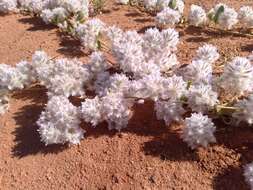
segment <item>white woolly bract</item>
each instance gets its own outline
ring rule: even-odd
[[[51,60],[50,59],[46,53],[47,52],[41,51],[37,51],[33,54],[32,59],[32,66],[38,80],[42,85],[47,85],[49,82],[49,80],[53,74],[53,72],[52,72],[54,68],[54,62]]]
[[[151,99],[155,101],[158,100],[159,97],[163,89],[163,86],[162,86],[164,78],[159,74],[161,73],[152,73],[152,74],[144,76],[142,79],[136,80],[131,83],[130,89],[130,93],[131,93],[133,97],[135,97],[143,99]]]
[[[186,95],[187,87],[187,83],[183,80],[184,79],[180,76],[173,75],[172,77],[164,78],[162,81],[162,87],[159,98],[162,99],[167,100],[165,99],[170,99],[174,100],[179,99],[183,96]]]
[[[202,7],[195,5],[191,5],[190,10],[190,12],[188,16],[189,23],[194,26],[198,26],[205,25],[207,21],[207,16],[205,11]]]
[[[170,101],[159,101],[155,102],[155,108],[157,119],[165,121],[166,125],[170,125],[172,121],[179,122],[183,121],[183,114],[186,112],[182,106],[182,103],[178,101],[172,100],[168,100]]]
[[[112,44],[116,44],[119,43],[122,38],[124,34],[125,33],[121,30],[123,29],[118,28],[117,26],[113,25],[114,26],[109,26],[104,29],[104,31],[103,31],[106,37],[109,38],[109,39]]]
[[[60,59],[55,61],[51,76],[50,77],[47,82],[46,86],[49,91],[50,96],[51,95],[63,95],[67,97],[72,96],[81,96],[85,94],[84,89],[84,85],[90,80],[91,74],[87,68],[83,66],[82,67],[82,63],[76,60]]]
[[[222,27],[220,28],[228,29],[232,29],[233,26],[238,23],[238,18],[237,20],[238,15],[236,11],[233,8],[225,7],[224,12],[221,13],[218,18],[218,24]]]
[[[131,108],[133,104],[133,102],[126,99],[121,95],[123,94],[115,93],[111,93],[101,98],[101,110],[104,120],[106,120],[107,121],[109,130],[114,129],[118,130],[119,131],[127,126],[129,120],[132,116],[132,113]]]
[[[69,13],[63,8],[62,7],[58,7],[51,10],[47,9],[42,10],[41,16],[43,20],[46,24],[53,23],[57,24],[60,23],[61,23],[67,19]]]
[[[15,11],[17,7],[17,0],[0,0],[0,13],[7,13],[11,11]]]
[[[19,0],[20,8],[29,12],[37,14],[41,12],[44,8],[46,5],[46,1],[40,0]]]
[[[246,122],[251,125],[253,124],[253,95],[250,95],[249,97],[238,101],[234,106],[236,109],[232,116],[237,119],[237,124],[238,124],[242,121]]]
[[[144,7],[148,10],[155,10],[157,5],[157,1],[159,0],[143,0]]]
[[[90,57],[90,60],[88,64],[89,71],[94,75],[98,73],[103,72],[110,68],[112,66],[110,65],[109,65],[107,61],[105,56],[104,56],[102,52],[96,51],[92,53]]]
[[[39,126],[39,132],[42,140],[46,145],[53,144],[59,144],[57,143],[65,144],[63,143],[79,144],[82,138],[85,131],[79,127],[80,121],[80,114],[78,108],[71,104],[67,98],[63,96],[53,96],[48,102],[45,111],[42,112],[39,119],[37,123]]]
[[[242,6],[239,11],[238,16],[238,18],[242,23],[243,24],[247,27],[249,28],[253,27],[253,8],[248,6]]]
[[[197,54],[195,58],[195,60],[201,60],[205,62],[207,62],[211,64],[212,64],[219,59],[219,54],[216,47],[210,44],[206,44],[198,48],[197,52],[196,52]]]
[[[130,31],[123,33],[119,32],[120,34],[120,38],[116,38],[116,40],[113,40],[112,49],[113,53],[116,58],[118,62],[119,66],[124,72],[133,74],[135,78],[139,78],[151,73],[156,72],[160,69],[162,71],[167,71],[173,67],[173,66],[178,64],[176,57],[171,52],[176,50],[176,47],[179,40],[178,37],[178,33],[173,29],[169,29],[161,31],[154,29],[148,29],[143,36],[139,34],[135,31]]]
[[[30,85],[35,82],[36,82],[37,78],[37,76],[32,64],[26,61],[22,61],[16,64],[16,66],[17,70],[22,74],[23,78],[22,81],[23,79],[23,84],[26,86]]]
[[[82,101],[81,109],[81,113],[82,117],[85,121],[86,122],[91,123],[93,127],[94,126],[98,125],[99,123],[103,121],[102,113],[101,100],[97,97],[96,97],[92,99],[86,99],[83,103]]]
[[[221,86],[227,93],[232,94],[241,95],[245,92],[252,92],[253,74],[253,67],[248,59],[243,57],[236,57],[229,63],[225,65],[224,71],[222,75],[221,74],[220,83]]]
[[[76,28],[75,33],[76,31],[76,36],[80,39],[84,47],[89,48],[87,49],[95,50],[99,48],[99,45],[98,40],[100,34],[101,34],[105,27],[105,24],[101,21],[98,19],[91,19],[89,20],[83,24],[81,24]]]
[[[155,22],[156,22],[158,26],[171,25],[173,25],[179,23],[181,17],[181,13],[180,15],[179,11],[174,10],[168,7],[168,8],[163,9],[161,12],[159,12],[155,18]]]
[[[210,84],[212,79],[212,67],[211,63],[203,61],[204,60],[193,60],[191,64],[187,65],[188,66],[184,69],[183,69],[181,73],[186,81],[189,81],[193,83],[194,84],[198,84],[202,83],[206,84]]]
[[[19,71],[16,67],[13,67],[9,65],[4,64],[0,64],[0,88],[4,88],[10,90],[20,89],[24,88],[24,84],[26,80],[26,75],[24,75],[20,72]]]
[[[158,10],[161,10],[167,7],[169,7],[180,12],[182,14],[184,10],[184,1],[182,0],[176,0],[175,7],[173,7],[171,6],[172,0],[157,0],[157,2],[156,6]]]
[[[163,54],[169,56],[171,52],[177,50],[177,46],[179,42],[179,34],[175,29],[169,28],[160,32],[157,28],[151,28],[147,30],[146,30],[143,36],[143,50],[146,60],[154,59],[155,57],[155,60],[159,60],[159,56],[161,56]]]
[[[203,112],[203,113],[207,112],[213,108],[219,101],[218,100],[218,94],[214,91],[213,91],[211,86],[209,85],[200,84],[198,85],[194,85],[189,88],[188,95],[187,95],[189,107],[194,111],[197,112]]]
[[[58,95],[62,95],[67,97],[72,96],[81,96],[85,94],[84,90],[84,86],[89,82],[93,74],[88,70],[87,66],[83,66],[83,64],[75,59],[70,60],[66,59],[62,59],[52,60],[47,56],[45,52],[41,51],[38,51],[33,55],[32,66],[37,76],[38,81],[48,89],[48,96]]]
[[[191,115],[192,116],[185,119],[185,129],[184,127],[182,136],[183,140],[184,141],[193,149],[197,148],[199,146],[207,147],[209,143],[213,143],[216,142],[216,137],[215,139],[214,133],[216,128],[210,118],[209,118],[201,113],[194,113]]]
[[[9,107],[9,102],[8,91],[9,90],[5,89],[0,88],[0,115],[4,114],[8,109]]]

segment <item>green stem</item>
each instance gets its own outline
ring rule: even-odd
[[[215,111],[220,115],[230,115],[237,111],[238,109],[238,108],[230,106],[221,105],[217,105],[215,108]]]

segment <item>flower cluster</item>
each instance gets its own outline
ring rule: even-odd
[[[214,113],[219,105],[219,92],[223,90],[240,95],[253,92],[250,86],[252,78],[250,61],[246,58],[237,57],[225,66],[223,75],[214,77],[212,72],[214,63],[220,57],[217,48],[209,44],[205,44],[196,51],[196,55],[191,63],[181,68],[176,58],[175,52],[179,41],[177,32],[173,29],[169,29],[160,31],[156,29],[148,29],[143,35],[132,31],[125,32],[115,27],[105,28],[103,34],[109,38],[116,63],[110,65],[102,52],[96,51],[91,54],[89,63],[84,64],[75,59],[52,59],[44,51],[36,51],[31,62],[22,61],[14,67],[3,64],[0,65],[0,84],[1,90],[1,114],[8,108],[8,99],[6,92],[23,88],[37,81],[48,89],[49,102],[38,123],[42,141],[47,144],[56,143],[77,143],[83,136],[82,130],[77,128],[77,124],[83,120],[95,126],[104,121],[108,123],[108,129],[121,130],[126,127],[134,112],[133,105],[148,99],[154,101],[157,118],[164,120],[168,126],[173,122],[184,123],[185,127],[182,138],[193,148],[204,146],[215,141],[213,134],[215,128],[207,114]],[[251,124],[253,120],[252,107],[252,100],[251,96],[237,102],[229,102],[237,110],[230,116],[237,118],[238,122],[245,121]],[[95,93],[94,97],[86,98],[78,108],[69,103],[68,96],[78,96],[84,98],[86,89]],[[53,104],[64,107],[62,112],[67,114],[59,116],[64,118],[59,119],[57,110],[53,108]],[[73,121],[65,115],[72,114],[79,121],[71,126]],[[58,125],[58,120],[64,120],[66,124],[60,129]],[[183,120],[188,111],[193,112],[192,117]],[[65,131],[70,127],[71,134]],[[230,84],[234,86],[226,90]],[[63,101],[64,105],[56,102]]]
[[[86,131],[80,127],[82,121],[89,123],[94,127],[103,122],[107,122],[109,130],[114,129],[120,131],[127,126],[134,113],[134,103],[143,103],[147,100],[153,101],[157,119],[162,120],[169,126],[174,122],[184,125],[182,132],[182,139],[193,149],[202,146],[206,147],[211,143],[215,143],[216,139],[214,135],[216,128],[211,118],[221,116],[226,108],[231,109],[230,116],[236,119],[238,125],[241,121],[253,125],[253,70],[252,61],[253,54],[248,57],[236,57],[225,65],[223,73],[219,76],[213,74],[214,63],[220,58],[217,48],[210,44],[206,44],[196,50],[196,55],[190,64],[184,67],[180,65],[177,59],[176,52],[179,39],[179,34],[175,29],[169,28],[161,31],[156,28],[151,28],[140,34],[135,31],[124,31],[114,26],[108,27],[98,19],[85,20],[89,17],[89,0],[0,0],[0,12],[5,13],[16,10],[17,7],[41,17],[46,24],[53,23],[81,41],[83,46],[93,51],[88,62],[84,64],[76,59],[55,59],[50,57],[43,51],[35,51],[31,62],[23,61],[17,63],[15,67],[0,63],[0,114],[4,114],[9,108],[9,95],[11,91],[19,90],[36,83],[46,87],[49,100],[39,118],[37,122],[41,139],[46,145],[63,143],[79,144]],[[189,24],[196,26],[207,25],[211,20],[224,29],[230,29],[240,21],[247,28],[253,27],[253,9],[248,6],[241,7],[238,12],[224,4],[218,4],[207,13],[201,6],[191,5],[188,18]],[[179,23],[184,9],[184,2],[180,0],[143,0],[142,3],[147,10],[158,13],[155,19],[159,25],[173,25]],[[103,53],[97,50],[101,49],[103,37],[107,42],[115,62],[111,65]],[[249,164],[245,168],[244,177],[253,189],[253,165]],[[224,92],[238,98],[224,103],[220,96]],[[78,97],[82,101],[79,107],[72,104],[69,98],[73,96]],[[122,4],[128,4],[130,0],[117,0]],[[91,91],[90,96],[86,97],[86,91]]]
[[[212,22],[218,25],[223,29],[227,29],[229,30],[233,28],[238,22],[246,28],[253,28],[253,11],[252,7],[248,6],[243,6],[237,11],[225,4],[219,3],[213,8],[207,12],[200,6],[193,4],[190,6],[190,10],[187,16],[187,20],[190,25],[197,26],[201,26],[206,25]],[[139,1],[139,5],[145,7],[146,11],[151,12],[157,13],[155,20],[158,26],[162,26],[178,24],[180,21],[183,14],[184,8],[184,2],[181,0],[146,0],[142,1]]]
[[[195,5],[191,5],[190,10],[188,17],[188,20],[191,25],[196,26],[201,26],[206,24],[208,20],[207,15],[205,11],[201,6]]]
[[[154,101],[157,118],[165,121],[168,126],[174,121],[185,125],[182,138],[193,148],[204,146],[216,141],[213,135],[215,129],[214,125],[208,115],[216,113],[220,104],[219,96],[222,91],[235,95],[245,95],[245,99],[234,102],[227,102],[227,105],[233,106],[236,110],[230,115],[240,122],[245,121],[251,124],[253,120],[253,116],[251,106],[253,97],[246,95],[252,92],[253,68],[250,62],[251,57],[236,57],[229,63],[225,65],[224,72],[219,76],[213,76],[213,65],[220,58],[217,48],[209,44],[205,44],[196,51],[196,55],[190,64],[185,67],[181,67],[177,59],[176,52],[179,39],[179,34],[175,29],[169,28],[161,31],[156,28],[149,28],[142,35],[134,31],[124,31],[114,26],[109,27],[97,19],[92,19],[82,23],[74,22],[71,34],[82,42],[83,46],[95,51],[91,54],[89,62],[85,64],[75,59],[52,59],[44,51],[36,51],[31,62],[22,61],[14,67],[3,64],[0,65],[0,113],[4,113],[8,108],[8,92],[14,90],[21,89],[35,82],[39,83],[47,88],[49,99],[46,109],[42,114],[38,122],[42,141],[47,144],[58,143],[78,143],[83,136],[83,132],[79,127],[79,123],[83,120],[95,126],[102,122],[107,122],[109,129],[121,130],[126,127],[134,112],[133,105],[148,100]],[[83,0],[63,1],[50,0],[44,1],[27,0],[22,2],[21,7],[39,15],[48,23],[54,22],[60,26],[69,18],[88,10],[88,1]],[[169,18],[162,21],[166,24],[174,24],[169,22],[178,22],[184,6],[183,1],[167,0],[169,1],[144,1],[146,7],[155,10],[162,10],[160,20],[165,16]],[[219,3],[210,13],[214,20],[228,28],[233,19],[232,9]],[[200,25],[208,20],[204,10],[197,6],[191,6],[191,20],[196,25]],[[105,39],[115,61],[114,65],[110,64],[102,52],[96,51],[103,45],[101,39]],[[70,96],[77,96],[81,98],[85,98],[80,107],[76,107],[68,101]],[[239,17],[247,21],[250,16],[244,12],[250,12],[250,8],[243,8]],[[93,97],[86,98],[84,93],[88,90],[95,92]],[[192,117],[184,119],[188,112],[192,112]],[[59,112],[55,107],[62,107]],[[50,17],[51,13],[58,16]]]
[[[199,146],[200,145],[206,147],[211,142],[216,142],[216,140],[214,136],[215,128],[215,127],[211,120],[207,116],[203,116],[201,113],[193,113],[191,116],[191,117],[185,119],[185,128],[184,128],[182,136],[183,136],[183,140],[188,143],[191,148],[193,149]]]
[[[99,39],[100,36],[103,31],[104,31],[105,25],[103,22],[98,19],[91,19],[86,22],[82,24],[81,24],[75,28],[75,37],[76,35],[78,39],[79,38],[83,46],[87,48],[92,50],[96,50],[100,48]]]
[[[18,4],[17,0],[0,0],[0,13],[6,13],[10,12],[15,11],[17,7],[17,2]]]
[[[253,66],[250,62],[249,59],[242,57],[236,57],[229,63],[225,65],[224,72],[221,76],[220,79],[220,84],[223,89],[228,93],[238,95],[242,95],[246,92],[251,92],[253,91],[252,87],[253,77]]]
[[[150,11],[151,12],[157,12],[169,7],[172,9],[179,11],[181,13],[183,13],[184,9],[184,1],[182,0],[138,0],[137,3],[142,6],[146,8],[146,10]]]
[[[253,26],[253,8],[248,6],[244,6],[242,7],[241,7],[238,14],[238,18],[242,23],[243,24],[247,27],[252,28]]]
[[[238,124],[242,121],[246,122],[251,125],[253,124],[253,95],[252,95],[246,99],[240,100],[233,106],[237,109],[236,110],[232,116],[237,119],[237,124]]]
[[[89,10],[90,6],[88,0],[67,0],[69,1],[61,0],[0,0],[0,14],[1,12],[5,13],[16,10],[24,11],[37,16],[41,17],[43,21],[47,24],[54,24],[58,26],[62,30],[70,34],[73,34],[78,25],[82,23],[89,18]]]
[[[162,11],[158,13],[155,19],[156,23],[162,26],[165,25],[174,25],[179,23],[180,22],[181,14],[180,15],[179,11],[172,9],[168,7],[167,7],[162,10]]]
[[[73,144],[79,144],[81,139],[82,139],[85,131],[80,127],[80,113],[77,107],[71,104],[67,98],[63,96],[53,96],[48,102],[45,111],[42,112],[39,119],[36,123],[40,126],[39,131],[41,139],[46,145],[52,144],[63,143],[69,142]]]

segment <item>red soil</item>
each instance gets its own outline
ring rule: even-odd
[[[136,106],[135,116],[131,121],[128,128],[119,133],[112,131],[108,131],[105,124],[93,129],[84,123],[82,125],[87,131],[85,138],[79,146],[51,146],[45,147],[40,141],[35,122],[38,118],[46,102],[46,92],[40,87],[36,86],[14,94],[11,100],[10,111],[0,118],[0,190],[19,189],[85,189],[89,190],[98,189],[145,189],[149,190],[186,189],[215,189],[236,190],[250,189],[244,181],[242,167],[245,164],[253,161],[253,129],[245,127],[233,128],[217,122],[217,144],[205,149],[200,148],[192,152],[180,138],[181,126],[167,126],[162,122],[155,119],[152,102]],[[0,63],[14,64],[23,59],[30,59],[34,51],[41,48],[52,56],[71,57],[77,56],[85,61],[86,55],[79,47],[79,43],[70,39],[61,37],[56,28],[46,26],[38,19],[20,15],[10,15],[0,17]],[[253,49],[253,39],[244,37],[222,34],[218,32],[207,30],[198,30],[190,28],[187,29],[179,29],[181,37],[181,42],[178,49],[178,55],[181,62],[186,63],[190,62],[197,48],[206,42],[216,45],[221,53],[228,59],[238,55],[248,55]],[[98,17],[110,25],[115,24],[124,29],[143,31],[148,27],[154,26],[153,19],[131,7],[121,6],[108,0],[106,12]],[[219,1],[211,0],[187,0],[187,10],[190,4],[195,3],[200,4],[208,9]],[[238,8],[241,4],[253,6],[252,0],[224,0],[223,2]],[[225,58],[221,58],[220,62],[223,62]]]

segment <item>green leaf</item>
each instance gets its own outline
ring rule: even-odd
[[[221,6],[220,6],[215,15],[213,19],[215,23],[217,23],[220,15],[224,12],[225,8],[223,5]]]
[[[188,81],[187,84],[187,89],[189,89],[191,87],[192,83],[192,81]]]
[[[177,0],[171,0],[169,4],[169,6],[171,9],[175,9],[177,4]]]
[[[214,20],[214,16],[215,16],[213,12],[209,13],[207,15],[209,19],[210,20]]]
[[[97,44],[98,50],[101,50],[102,48],[101,42],[98,40],[97,39]]]

